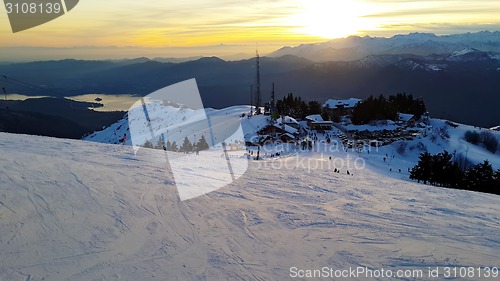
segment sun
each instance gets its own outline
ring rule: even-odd
[[[366,21],[362,16],[366,12],[368,7],[359,2],[352,0],[299,0],[299,6],[298,13],[292,16],[291,22],[295,27],[295,32],[311,36],[326,38],[338,38],[356,34],[360,31],[368,28]]]

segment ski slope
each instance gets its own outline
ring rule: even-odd
[[[426,137],[421,135],[410,141],[405,140],[395,142],[391,144],[377,148],[370,148],[370,153],[365,150],[360,153],[354,153],[355,156],[364,159],[366,164],[383,175],[405,180],[409,180],[409,174],[408,170],[414,167],[419,162],[419,156],[422,152],[427,151],[432,154],[437,154],[446,150],[452,154],[464,156],[474,165],[481,163],[488,159],[494,170],[500,169],[500,150],[493,154],[480,145],[474,145],[464,140],[463,137],[466,131],[475,131],[479,133],[485,131],[489,131],[500,140],[500,132],[490,130],[462,124],[455,124],[456,127],[448,125],[449,121],[438,119],[431,119]],[[445,127],[450,138],[444,138],[440,136],[439,129]],[[407,148],[401,153],[399,151],[401,144]],[[425,150],[420,148],[425,146]],[[386,161],[382,160],[385,156]]]
[[[241,125],[245,131],[258,131],[268,124],[265,116],[255,116],[255,118],[249,119],[241,116],[251,111],[249,106],[234,106],[218,110],[210,108],[194,110],[186,107],[180,107],[166,106],[156,101],[147,105],[149,116],[151,121],[148,125],[141,119],[136,117],[144,114],[141,107],[132,108],[128,114],[122,119],[101,131],[95,132],[85,137],[84,140],[102,143],[118,144],[120,139],[125,134],[130,135],[130,124],[135,125],[135,133],[138,135],[149,135],[149,124],[157,138],[161,133],[165,133],[168,140],[181,143],[185,136],[191,138],[198,133],[198,137],[205,135],[210,142],[210,133],[207,127],[207,118],[210,118],[217,136],[230,136],[237,130],[230,124],[225,124],[235,120],[241,120]],[[126,143],[128,145],[132,145],[132,138],[128,137]],[[145,139],[133,145],[142,145],[147,139]],[[214,139],[214,144],[219,143],[221,140]],[[153,139],[151,143],[155,144],[157,139]],[[130,120],[128,116],[133,116]],[[195,123],[200,123],[199,127]]]
[[[285,157],[251,162],[248,172],[233,183],[212,193],[187,201],[180,202],[162,151],[142,149],[135,156],[131,147],[61,139],[0,133],[0,280],[290,280],[290,267],[307,269],[363,267],[392,269],[423,269],[439,266],[500,266],[500,196],[426,186],[385,176],[368,164],[365,169],[352,171],[354,175],[332,172],[329,158],[319,153],[303,152],[297,157]],[[335,159],[345,159],[351,153],[332,154]],[[194,154],[185,160],[196,162]],[[367,280],[360,277],[348,280]]]
[[[445,151],[464,156],[474,164],[478,164],[487,159],[495,169],[500,169],[500,150],[493,154],[480,146],[467,143],[463,138],[466,131],[471,130],[479,133],[487,130],[500,140],[500,132],[493,130],[455,123],[455,128],[448,120],[430,119],[430,123],[426,129],[426,136],[421,135],[410,141],[403,140],[375,149],[370,147],[370,154],[367,153],[367,149],[355,155],[364,159],[370,165],[386,175],[398,178],[408,178],[408,169],[414,167],[418,162],[419,155],[425,151],[435,154]],[[220,109],[193,110],[186,108],[178,108],[158,103],[148,104],[151,117],[152,130],[159,133],[164,132],[167,140],[176,141],[179,145],[185,137],[194,140],[202,135],[206,136],[211,145],[218,143],[225,137],[230,136],[235,132],[234,124],[227,125],[239,120],[245,139],[258,139],[256,133],[269,124],[268,116],[258,115],[248,118],[244,116],[250,111],[250,106],[236,106]],[[128,114],[116,123],[102,130],[85,137],[84,140],[101,143],[118,144],[120,139],[125,134],[129,134],[126,145],[132,145],[129,124],[139,124],[138,135],[148,135],[148,126],[134,119],[130,120]],[[391,121],[386,121],[384,125],[373,126],[369,125],[343,125],[343,129],[347,130],[370,131],[395,130],[400,126]],[[209,138],[210,134],[206,127],[206,118],[210,118],[219,138],[213,140]],[[439,129],[445,127],[449,135],[447,139],[440,137]],[[402,154],[397,151],[402,142],[405,142],[408,148]],[[394,175],[392,171],[399,171],[399,168],[407,174],[399,175]],[[326,139],[324,135],[318,134],[319,141]],[[341,143],[341,139],[333,137],[332,140]],[[152,139],[151,143],[156,144],[157,139]],[[286,130],[295,130],[287,125]],[[387,157],[387,162],[383,162],[383,157]],[[272,151],[273,147],[263,149]],[[335,129],[329,133],[334,133],[339,130]],[[140,108],[133,108],[132,110],[143,110]],[[302,126],[306,126],[306,122],[302,122]],[[234,141],[225,139],[227,143]],[[199,123],[205,126],[195,126]],[[423,130],[415,127],[414,129]]]

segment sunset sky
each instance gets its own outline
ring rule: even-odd
[[[98,58],[151,56],[174,57],[205,55],[229,56],[233,54],[252,54],[257,46],[262,53],[270,52],[283,46],[315,42],[352,35],[389,36],[402,33],[419,32],[432,32],[438,34],[447,34],[488,30],[493,31],[500,30],[500,0],[479,0],[475,1],[453,0],[274,0],[183,0],[150,0],[146,1],[128,0],[81,0],[79,4],[68,14],[46,24],[21,32],[12,34],[5,9],[0,14],[0,61],[17,56],[59,57]]]

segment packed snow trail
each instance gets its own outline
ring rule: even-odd
[[[252,162],[247,173],[232,184],[202,197],[180,202],[162,151],[143,149],[135,156],[131,147],[32,136],[0,134],[0,280],[290,280],[290,268],[309,269],[363,267],[392,269],[421,269],[427,272],[428,267],[445,266],[500,266],[500,196],[432,187],[386,177],[368,169],[357,170],[350,176],[343,171],[338,174],[318,164],[309,170],[293,157]],[[313,163],[328,163],[329,158],[313,153],[303,153],[299,158]],[[194,162],[197,157],[186,157]]]

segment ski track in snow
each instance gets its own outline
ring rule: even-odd
[[[307,269],[320,269],[324,266],[340,269],[356,266],[391,269],[424,269],[437,266],[500,266],[500,196],[432,187],[384,176],[374,170],[354,171],[354,177],[324,169],[304,170],[301,166],[294,167],[292,158],[266,160],[258,163],[287,162],[287,169],[259,169],[253,161],[247,173],[235,182],[215,192],[180,203],[162,151],[143,149],[134,157],[131,147],[0,133],[0,280],[289,280],[291,266]],[[310,153],[303,156],[322,161],[319,154]]]

